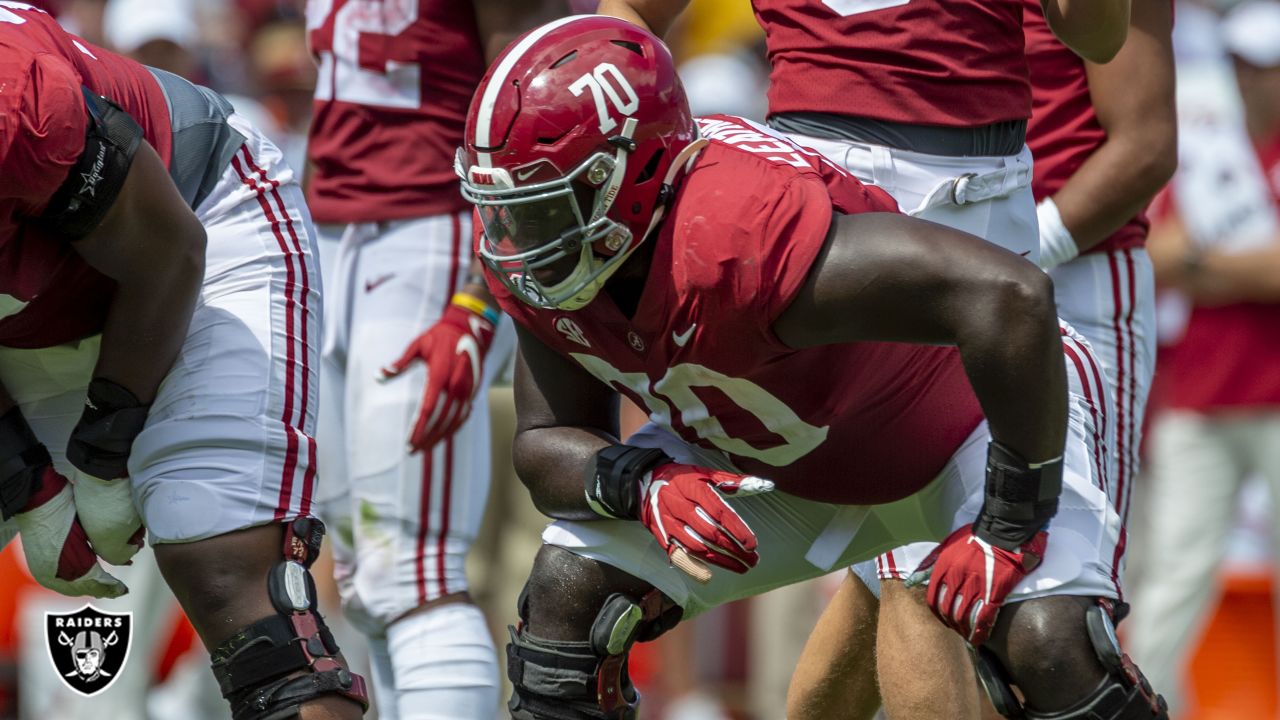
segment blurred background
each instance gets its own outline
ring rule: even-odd
[[[1199,588],[1182,612],[1157,619],[1162,636],[1140,643],[1167,664],[1181,719],[1278,718],[1274,585],[1278,538],[1273,488],[1280,486],[1280,399],[1264,392],[1280,384],[1280,266],[1259,265],[1258,287],[1226,288],[1212,297],[1167,283],[1160,300],[1160,354],[1148,417],[1146,468],[1168,467],[1191,442],[1174,432],[1194,419],[1193,439],[1218,438],[1213,471],[1188,479],[1193,486],[1213,488],[1213,509],[1191,493],[1155,502],[1148,475],[1135,487],[1128,569],[1129,588],[1172,580],[1144,576],[1144,559],[1160,552],[1210,557],[1210,564],[1188,562],[1178,582]],[[1222,17],[1238,3],[1177,1],[1175,41],[1179,68],[1180,171],[1154,208],[1150,248],[1158,269],[1192,261],[1202,252],[1247,252],[1280,244],[1276,207],[1280,177],[1280,4],[1225,25]],[[292,167],[302,168],[316,70],[306,44],[303,0],[31,0],[85,39],[218,90],[283,149]],[[45,592],[26,576],[16,542],[0,554],[0,720],[149,720],[229,717],[208,671],[208,660],[145,553],[120,574],[133,591],[121,606],[134,610],[137,631],[127,676],[91,701],[73,697],[56,683],[42,643],[43,612],[73,609],[83,604]],[[782,718],[788,680],[811,624],[842,577],[838,574],[717,610],[632,653],[632,673],[646,698],[645,717],[690,720]],[[695,114],[728,113],[763,120],[767,74],[761,34],[746,0],[694,0],[671,37]],[[509,447],[514,425],[510,389],[493,390],[496,475],[485,529],[471,559],[471,584],[501,647],[544,522],[510,470]],[[1205,532],[1171,539],[1149,531],[1152,509],[1206,513]],[[341,622],[330,574],[320,565],[324,609],[352,663],[360,667],[361,636]],[[1134,657],[1150,676],[1156,658]],[[1134,617],[1153,611],[1135,603]],[[631,410],[633,429],[643,419]]]

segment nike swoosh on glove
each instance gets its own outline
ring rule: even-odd
[[[975,535],[971,524],[955,531],[930,553],[908,580],[909,585],[928,583],[927,604],[939,619],[975,646],[983,644],[989,637],[1004,599],[1019,582],[1037,568],[1045,554],[1048,536],[1043,529],[1013,551],[995,546]]]
[[[112,565],[122,565],[129,564],[133,556],[143,547],[145,532],[141,518],[134,504],[129,481],[125,479],[105,480],[75,470],[72,474],[76,510],[81,524],[97,555]]]
[[[434,325],[412,341],[399,359],[381,371],[380,379],[384,381],[400,375],[418,361],[425,362],[427,369],[427,381],[415,425],[408,441],[410,452],[425,451],[455,432],[469,416],[473,398],[480,385],[484,359],[493,341],[496,326],[488,320],[458,305],[451,304]]]
[[[771,491],[774,487],[773,482],[759,478],[683,464],[667,463],[656,467],[646,475],[640,486],[641,503],[640,518],[669,556],[679,547],[695,557],[736,573],[745,573],[759,562],[756,536],[741,517],[723,498],[721,494],[740,497]]]
[[[72,487],[65,478],[49,467],[43,471],[41,488],[29,501],[24,511],[15,515],[28,567],[33,577],[42,585],[63,595],[102,598],[116,598],[128,592],[126,586],[101,567],[77,516]]]

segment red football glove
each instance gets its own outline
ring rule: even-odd
[[[757,494],[773,490],[773,482],[759,478],[683,464],[667,463],[653,469],[640,485],[640,520],[651,532],[669,556],[679,547],[695,557],[736,573],[744,573],[759,562],[756,536],[734,509],[725,502],[720,494],[744,496]]]
[[[473,397],[479,387],[484,359],[493,340],[496,326],[487,319],[456,304],[450,304],[435,324],[411,342],[403,354],[396,362],[382,370],[381,379],[385,381],[398,376],[420,359],[427,367],[427,379],[422,402],[414,428],[408,441],[411,452],[425,451],[456,431],[469,415]]]
[[[1042,530],[1023,543],[1017,551],[1010,551],[992,545],[976,536],[970,524],[955,531],[930,553],[909,580],[912,585],[928,581],[927,602],[934,614],[973,645],[978,646],[987,640],[995,623],[999,609],[1008,593],[1041,563],[1047,544],[1047,532]]]
[[[109,574],[101,567],[76,514],[72,488],[66,478],[47,466],[43,472],[41,488],[30,499],[24,510],[15,515],[28,567],[33,577],[42,585],[65,595],[74,596],[87,595],[98,598],[115,598],[128,591],[122,582]]]

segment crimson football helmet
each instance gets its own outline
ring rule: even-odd
[[[475,93],[468,115],[464,146],[459,150],[456,165],[464,196],[477,207],[484,231],[479,251],[484,264],[518,297],[535,307],[574,310],[589,304],[610,276],[658,224],[670,195],[670,185],[702,145],[669,50],[657,37],[623,19],[586,15],[564,18],[531,31],[512,44],[491,67]]]

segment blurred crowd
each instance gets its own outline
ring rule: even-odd
[[[1280,492],[1280,56],[1280,1],[1178,0],[1176,15],[1180,134],[1178,175],[1154,205],[1149,246],[1160,291],[1158,365],[1148,413],[1143,469],[1136,482],[1128,550],[1132,618],[1122,627],[1130,653],[1184,717],[1278,717],[1273,586],[1280,555],[1280,506],[1271,500]],[[303,0],[32,0],[85,39],[218,90],[281,147],[292,167],[303,168],[316,67],[309,53]],[[226,712],[194,636],[144,555],[126,572],[140,626],[132,675],[89,704],[55,693],[39,635],[44,610],[78,606],[81,602],[53,596],[22,577],[20,555],[10,548],[0,558],[0,650],[0,717],[54,720],[223,717]],[[786,684],[812,623],[841,578],[837,576],[719,609],[633,654],[633,673],[648,700],[647,716],[685,720],[782,717]],[[695,0],[671,36],[694,112],[763,117],[768,74],[761,34],[746,0]],[[472,559],[474,592],[502,640],[542,525],[504,459],[513,424],[509,389],[494,389],[495,477],[490,512],[508,518],[502,534],[489,522]],[[361,635],[343,627],[332,588],[321,589],[346,654],[359,667]]]

